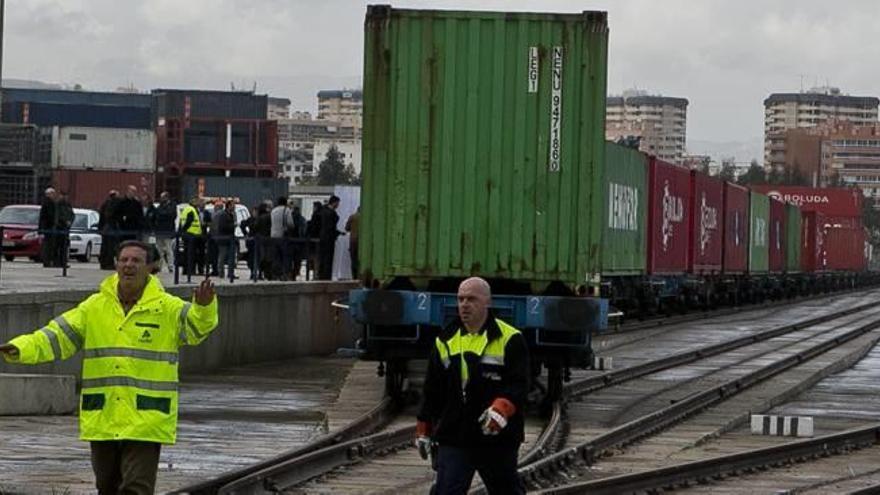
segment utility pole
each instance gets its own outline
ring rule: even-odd
[[[5,0],[0,0],[0,89],[2,89],[2,72],[3,50],[3,42],[5,27],[5,21],[4,17],[5,11]],[[0,91],[0,105],[2,105],[2,91]],[[2,122],[2,113],[0,113],[0,122]]]

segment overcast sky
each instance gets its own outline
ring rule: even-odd
[[[245,88],[293,99],[294,109],[315,110],[317,90],[360,86],[365,0],[24,0],[7,1],[3,62],[3,78],[31,79],[103,90],[132,85],[143,90],[158,87],[193,87],[211,89]],[[851,95],[877,95],[880,84],[880,44],[877,39],[880,2],[873,0],[843,0],[833,4],[816,0],[599,0],[595,1],[533,0],[511,1],[410,0],[393,3],[397,7],[578,12],[585,10],[607,10],[610,28],[608,91],[614,94],[635,86],[648,92],[688,98],[688,144],[699,149],[701,142],[759,142],[763,132],[763,99],[772,92],[790,92],[828,82]]]

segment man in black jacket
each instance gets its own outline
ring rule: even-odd
[[[75,218],[73,208],[70,203],[66,191],[61,191],[57,198],[54,230],[57,232],[53,255],[54,259],[54,266],[64,266],[67,262],[69,251],[69,232]]]
[[[56,246],[58,237],[54,231],[57,214],[57,197],[55,189],[50,187],[45,190],[45,195],[40,208],[38,224],[39,233],[43,236],[41,247],[41,256],[44,267],[50,267],[55,266],[55,254],[57,250]]]
[[[327,204],[320,211],[320,227],[318,253],[319,253],[318,272],[318,280],[331,280],[332,276],[332,271],[336,240],[339,235],[344,235],[344,233],[339,231],[337,227],[339,216],[336,211],[340,203],[340,198],[332,194]]]
[[[169,272],[173,272],[173,268],[175,263],[174,252],[175,222],[177,214],[176,205],[172,202],[169,194],[166,190],[160,194],[159,201],[159,205],[155,208],[153,216],[153,228],[155,232],[156,240],[156,245],[160,254],[157,265],[161,269],[164,264]]]
[[[517,329],[494,317],[490,310],[491,294],[489,284],[481,278],[473,277],[461,283],[457,294],[459,319],[442,331],[435,341],[425,379],[423,404],[418,415],[416,444],[423,458],[427,459],[433,442],[438,445],[435,462],[437,470],[436,494],[467,494],[475,471],[479,473],[490,494],[522,494],[525,490],[516,472],[518,449],[524,438],[524,410],[529,386],[529,359],[525,339]]]
[[[120,199],[116,190],[110,190],[107,198],[101,206],[99,212],[100,217],[98,227],[102,237],[101,247],[99,257],[100,265],[101,269],[108,270],[115,270],[115,252],[118,241],[118,225],[115,210],[119,203]]]

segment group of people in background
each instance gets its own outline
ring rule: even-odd
[[[310,220],[306,220],[299,206],[289,206],[287,197],[280,197],[273,203],[267,200],[255,206],[248,218],[238,223],[234,200],[218,201],[208,206],[203,198],[195,197],[178,213],[178,207],[167,192],[162,192],[156,203],[132,185],[122,194],[112,189],[98,211],[100,218],[97,228],[102,238],[99,260],[102,269],[115,269],[114,254],[118,245],[127,240],[138,240],[154,246],[157,254],[156,271],[174,271],[176,253],[184,274],[225,277],[227,268],[237,265],[239,240],[236,236],[236,227],[240,228],[245,241],[248,267],[262,279],[290,281],[297,280],[303,268],[314,271],[318,280],[331,280],[337,237],[350,234],[351,278],[357,278],[358,232],[360,208],[346,220],[345,231],[338,230],[340,198],[332,194],[325,204],[315,200]],[[65,194],[49,187],[40,210],[39,227],[44,236],[43,257],[44,266],[60,266],[65,262],[64,251],[68,249],[67,234],[74,219],[73,210]]]

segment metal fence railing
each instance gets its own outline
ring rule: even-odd
[[[255,283],[262,280],[313,280],[318,270],[319,255],[318,248],[318,239],[257,236],[219,236],[119,230],[105,231],[99,233],[90,230],[91,235],[100,235],[102,241],[100,259],[109,255],[114,258],[117,245],[125,240],[138,240],[157,247],[160,259],[154,261],[162,269],[170,265],[173,272],[173,284],[192,283],[193,277],[222,275],[233,284],[238,278],[236,271],[242,259],[247,263],[248,280]],[[21,239],[20,230],[0,227],[0,277],[2,277],[2,261],[12,256],[26,256],[44,261],[48,255],[52,257],[48,267],[61,269],[61,277],[67,277],[70,264],[70,236],[83,233],[54,229],[43,229],[26,233],[31,238]],[[15,237],[6,235],[9,230],[16,232]]]

